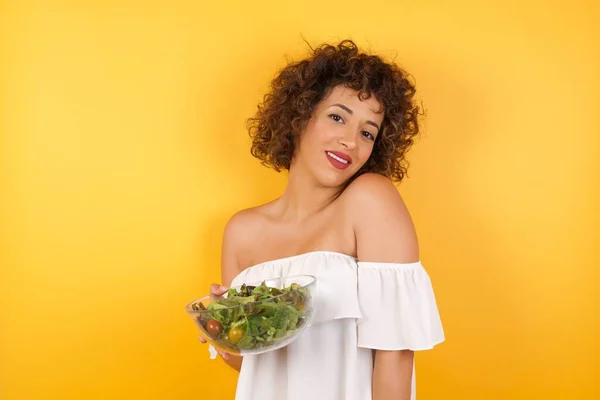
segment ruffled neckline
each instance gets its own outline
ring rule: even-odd
[[[359,260],[355,257],[341,252],[326,250],[315,250],[288,256],[274,259],[263,261],[259,263],[254,264],[244,269],[245,270],[253,268],[271,264],[286,263],[309,256],[322,254],[325,255],[337,256],[355,261],[356,262]]]

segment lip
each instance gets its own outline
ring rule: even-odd
[[[348,168],[352,162],[352,161],[351,157],[346,154],[340,152],[332,151],[326,151],[325,154],[330,163],[336,168],[342,170]],[[346,161],[348,163],[344,163],[337,160],[329,155],[328,153],[330,153]]]

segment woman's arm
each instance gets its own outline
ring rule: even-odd
[[[419,260],[418,242],[412,220],[395,186],[386,178],[380,175],[370,173],[358,177],[347,189],[356,240],[357,258],[364,261],[388,263],[411,263]],[[397,350],[393,351],[375,350],[375,356],[373,378],[373,400],[409,400],[411,396],[411,384],[414,352],[410,350]]]
[[[228,222],[224,230],[221,255],[221,277],[223,286],[229,287],[234,278],[241,272],[241,268],[239,264],[238,251],[247,235],[243,235],[241,230],[248,227],[247,215],[243,210],[241,212],[233,216]],[[234,369],[240,371],[243,359],[243,356],[236,356],[225,353],[220,353],[225,363]]]
[[[376,350],[374,367],[372,392],[373,394],[373,400],[410,400],[411,396],[411,384],[414,352],[409,350],[391,351]]]

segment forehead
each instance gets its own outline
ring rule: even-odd
[[[340,103],[345,105],[352,109],[353,111],[371,114],[374,119],[376,115],[381,119],[383,118],[383,107],[379,101],[373,96],[371,96],[367,99],[360,99],[356,90],[347,87],[343,85],[339,85],[334,87],[323,101],[322,106],[327,107],[333,104]]]

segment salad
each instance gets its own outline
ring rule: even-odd
[[[281,289],[269,287],[263,282],[258,286],[251,286],[244,284],[238,289],[230,288],[224,298],[213,301],[206,306],[200,302],[192,304],[192,309],[196,311],[203,311],[197,320],[212,339],[225,345],[230,348],[236,348],[240,350],[253,349],[274,344],[292,334],[303,325],[310,309],[307,304],[310,299],[310,294],[307,289],[295,283]]]

